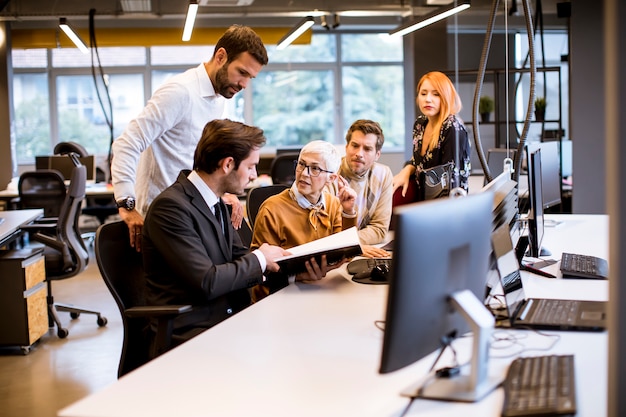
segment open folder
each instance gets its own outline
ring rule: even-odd
[[[291,255],[281,257],[276,260],[280,267],[281,272],[290,275],[305,271],[305,262],[314,256],[319,265],[322,255],[327,255],[327,263],[331,264],[339,261],[344,258],[348,259],[363,253],[360,245],[356,226],[350,229],[288,249]]]

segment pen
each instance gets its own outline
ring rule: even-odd
[[[522,268],[523,269],[529,272],[546,277],[551,278],[556,278],[556,276],[547,272],[543,271],[543,270],[532,267],[531,266],[523,265]]]

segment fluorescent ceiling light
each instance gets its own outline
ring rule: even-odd
[[[307,16],[299,22],[278,42],[276,49],[281,50],[285,48],[293,42],[314,24],[314,20],[312,16]]]
[[[85,43],[75,31],[71,27],[67,19],[62,17],[59,22],[59,26],[66,34],[72,41],[75,45],[83,54],[88,54],[89,50]]]
[[[194,25],[198,9],[198,0],[190,0],[189,4],[186,18],[182,37],[182,41],[186,42],[190,40]]]
[[[462,1],[452,1],[449,5],[438,8],[434,11],[411,21],[391,31],[389,34],[393,36],[403,36],[407,34],[444,19],[469,8],[470,8],[470,1],[468,0]]]

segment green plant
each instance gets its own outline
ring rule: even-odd
[[[479,114],[490,113],[494,110],[494,101],[491,97],[487,96],[481,96],[479,102]]]
[[[547,103],[545,98],[543,97],[537,97],[534,102],[535,110],[538,111],[545,111]]]

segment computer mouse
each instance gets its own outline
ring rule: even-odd
[[[381,265],[377,265],[372,269],[370,279],[373,281],[387,281],[388,279],[389,274],[390,270],[389,266],[386,264],[379,264]]]

